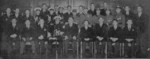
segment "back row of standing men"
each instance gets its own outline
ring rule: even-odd
[[[25,13],[20,14],[20,9],[18,8],[14,10],[14,12],[9,8],[7,8],[5,13],[2,13],[1,17],[1,24],[4,30],[5,36],[8,37],[3,40],[7,42],[11,42],[14,41],[9,39],[20,38],[21,36],[22,40],[23,41],[29,41],[25,39],[25,38],[29,38],[29,40],[30,42],[30,39],[34,39],[36,42],[36,39],[40,39],[46,41],[48,40],[45,38],[62,35],[64,36],[64,39],[75,39],[80,38],[81,40],[79,41],[95,41],[115,42],[123,43],[133,41],[131,42],[135,42],[137,37],[137,33],[144,33],[147,25],[146,20],[147,20],[145,15],[141,6],[138,6],[137,9],[137,14],[133,13],[130,7],[126,5],[124,9],[119,6],[115,7],[115,11],[112,10],[108,8],[95,8],[94,4],[91,4],[91,8],[89,10],[85,7],[81,6],[79,6],[79,12],[75,9],[72,10],[72,7],[70,6],[67,7],[67,11],[63,9],[65,8],[56,6],[55,9],[51,9],[51,8],[48,9],[46,4],[43,4],[42,9],[40,8],[35,8],[35,14],[33,17],[30,13],[30,10],[25,10]],[[23,53],[23,51],[25,43],[21,43],[21,48],[20,52]],[[35,44],[31,44],[33,45],[32,50],[33,48],[33,53],[35,53]],[[33,41],[32,41],[33,43],[35,42]],[[67,46],[67,44],[64,45]],[[118,54],[117,51],[116,54]]]

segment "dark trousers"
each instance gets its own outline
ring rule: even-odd
[[[91,42],[80,42],[80,55],[81,59],[83,57],[92,57],[93,55],[93,51],[94,53],[93,48],[93,44],[95,43]]]
[[[63,41],[64,49],[64,53],[66,53],[67,54],[70,49],[71,52],[72,50],[74,54],[76,50],[77,52],[77,41],[72,39],[68,39]]]
[[[125,43],[125,57],[126,57],[130,58],[135,57],[137,46],[136,47],[135,43]],[[131,45],[130,46],[130,44],[131,44]]]
[[[120,57],[120,44],[118,42],[114,43],[112,42],[108,42],[107,45],[107,57],[110,58],[116,58]]]
[[[95,48],[94,49],[96,57],[100,58],[104,58],[105,57],[106,49],[106,42],[95,42],[95,46],[94,44]]]

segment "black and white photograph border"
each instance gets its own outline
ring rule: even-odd
[[[150,57],[150,17],[150,0],[0,0],[0,59],[149,59]]]

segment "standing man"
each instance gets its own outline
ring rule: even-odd
[[[148,22],[147,24],[148,20],[147,21],[148,17],[145,13],[144,15],[143,8],[140,6],[138,6],[137,9],[136,20],[134,21],[135,23],[136,28],[137,26],[138,35],[139,39],[137,40],[139,45],[140,45],[140,48],[141,54],[145,54],[147,51],[147,49],[148,45],[147,47],[148,43],[147,40],[148,42],[147,37],[147,33],[148,35],[147,31],[148,27],[147,28]]]
[[[67,8],[67,13],[64,14],[64,19],[63,20],[65,24],[67,22],[69,17],[72,17],[73,13],[72,15],[72,7],[69,5]]]
[[[48,13],[49,15],[47,4],[43,4],[42,7],[42,9],[40,13],[42,19],[45,19],[43,20],[47,22],[48,18]]]
[[[92,15],[92,16],[96,15],[96,11],[95,6],[93,3],[91,3],[90,8],[90,10],[88,10],[88,13]]]
[[[116,11],[116,13],[114,17],[115,17],[115,18],[118,22],[119,27],[124,28],[125,26],[125,16],[122,14],[120,6],[117,6]]]

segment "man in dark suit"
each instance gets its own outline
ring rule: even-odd
[[[47,31],[44,19],[40,19],[38,23],[37,29],[36,33],[37,31],[37,40],[39,49],[42,49],[37,51],[40,52],[42,54],[46,53],[46,50],[45,50],[47,46],[46,45],[48,44],[47,35]]]
[[[67,22],[69,17],[73,16],[72,12],[72,8],[73,7],[69,6],[67,7],[67,11],[64,15],[64,17],[63,22],[66,23]]]
[[[34,23],[37,25],[41,17],[40,13],[41,9],[42,8],[38,8],[38,7],[34,9],[35,13],[34,19]]]
[[[92,57],[92,56],[93,50],[92,52],[93,48],[93,40],[94,42],[93,37],[93,33],[94,35],[93,28],[91,26],[91,24],[90,26],[88,21],[84,21],[84,28],[83,26],[80,30],[80,35],[79,33],[81,47],[81,52],[80,50],[81,57]],[[91,50],[91,48],[92,48],[92,49]]]
[[[129,6],[125,6],[123,13],[125,16],[126,21],[127,23],[127,19],[132,19],[134,21],[135,17],[135,13],[134,15]],[[133,23],[134,23],[135,22],[133,22]]]
[[[22,33],[21,36],[22,37],[21,40],[22,38],[20,45],[20,54],[23,54],[25,49],[23,49],[27,46],[25,45],[31,45],[32,47],[31,46],[32,50],[32,53],[36,53],[35,50],[35,44],[34,40],[36,36],[35,37],[36,32],[35,34],[35,27],[34,29],[32,24],[31,26],[31,20],[26,20],[24,23],[23,30],[20,32]]]
[[[138,6],[137,9],[136,20],[134,21],[135,23],[136,29],[137,27],[138,35],[138,40],[137,41],[140,46],[140,50],[139,50],[141,54],[145,54],[147,51],[148,46],[147,46],[149,42],[147,42],[147,37],[146,37],[148,33],[147,34],[148,25],[147,27],[148,23],[148,16],[143,12],[143,8],[140,6]]]
[[[97,15],[96,14],[96,12],[95,5],[92,3],[91,2],[90,9],[89,11],[88,9],[88,13],[92,15],[93,16]]]
[[[78,27],[74,22],[73,17],[69,17],[68,22],[68,23],[69,24],[65,25],[64,32],[65,38],[64,42],[65,46],[64,46],[66,51],[65,51],[67,54],[68,49],[72,49],[74,54],[76,50],[76,47],[77,43],[76,45],[77,39],[76,41],[78,32]]]
[[[94,27],[95,32],[95,36],[96,40],[95,39],[96,47],[95,45],[96,49],[95,47],[96,55],[97,57],[105,57],[105,47],[107,40],[106,36],[107,38],[106,33],[107,35],[107,26],[108,25],[104,24],[104,19],[103,18],[99,18],[99,23],[95,25],[95,29]],[[101,55],[101,56],[97,56],[99,55]]]
[[[120,6],[117,6],[116,9],[116,13],[114,17],[115,17],[115,18],[118,22],[119,27],[124,28],[125,26],[125,17],[122,13],[121,11],[122,11]]]
[[[40,14],[41,18],[45,20],[43,21],[46,21],[47,23],[48,17],[48,13],[49,15],[47,4],[43,3],[45,4],[42,4],[42,8]]]
[[[124,37],[125,41],[124,39],[125,47],[125,51],[124,49],[125,57],[129,57],[130,58],[135,57],[135,55],[136,47],[135,47],[137,43],[136,44],[137,33],[136,29],[133,25],[133,24],[132,20],[128,20],[127,23],[127,25],[124,29]]]
[[[18,21],[18,19],[17,21],[14,17],[11,22],[11,24],[9,24],[9,30],[8,28],[9,32],[8,30],[9,34],[8,33],[9,37],[9,41],[10,45],[12,45],[16,47],[20,47],[17,45],[19,45],[20,33],[21,32],[20,28],[21,30],[20,25]]]
[[[121,50],[120,47],[120,43],[122,42],[122,38],[121,40],[122,36],[121,35],[122,31],[121,27],[118,26],[118,24],[117,20],[113,20],[113,26],[109,29],[108,34],[108,41],[107,39],[108,43],[108,57],[116,57],[114,58],[120,57],[120,53],[121,55],[120,50]]]

